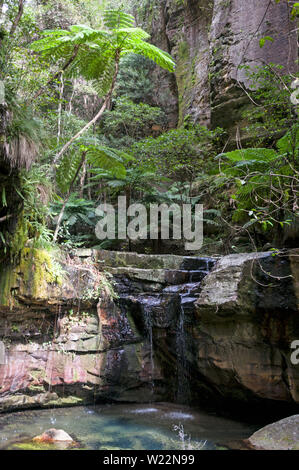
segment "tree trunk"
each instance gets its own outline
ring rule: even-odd
[[[84,194],[84,187],[86,176],[87,171],[87,167],[86,158],[84,158],[84,161],[82,167],[82,174],[80,180],[80,198],[83,198]]]
[[[2,17],[3,11],[4,0],[0,0],[0,19]]]
[[[24,8],[24,0],[19,0],[19,6],[18,13],[16,17],[13,22],[9,35],[11,37],[13,36],[20,21],[22,17]]]
[[[58,162],[61,157],[72,144],[76,140],[87,131],[90,127],[94,125],[103,114],[106,109],[109,102],[112,96],[115,86],[119,70],[120,52],[117,50],[115,58],[115,70],[111,86],[109,91],[101,108],[94,118],[88,123],[74,136],[66,143],[59,153],[55,156],[54,161],[54,165],[56,166]]]
[[[57,133],[57,145],[59,145],[60,141],[61,134],[61,130],[62,112],[62,107],[64,90],[64,86],[63,71],[61,74],[61,83],[59,97],[58,116],[58,121],[57,128],[58,126]]]

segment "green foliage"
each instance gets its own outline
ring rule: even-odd
[[[14,190],[20,202],[20,213],[14,234],[6,233],[1,236],[2,248],[3,252],[9,253],[12,260],[16,257],[24,247],[26,243],[36,248],[49,248],[52,244],[52,234],[47,225],[49,213],[48,204],[51,197],[52,190],[52,186],[47,176],[48,167],[36,165],[28,172],[23,170],[20,172],[18,184]],[[5,202],[5,194],[2,194],[2,206]],[[15,212],[19,208],[15,206],[14,208]]]
[[[273,38],[269,36],[264,36],[266,37],[261,38],[259,42],[260,47],[262,48],[266,43],[266,41],[268,41],[273,42],[274,40]]]
[[[160,171],[164,175],[182,182],[193,181],[195,177],[203,168],[206,164],[206,159],[212,151],[214,146],[221,137],[223,130],[217,129],[214,131],[210,131],[203,127],[198,125],[187,128],[181,128],[169,131],[156,138],[149,138],[134,145],[132,149],[135,158],[139,160],[141,165]]]
[[[6,158],[11,168],[29,168],[36,156],[42,140],[45,136],[42,125],[42,121],[34,116],[32,108],[28,105],[17,99],[14,92],[8,89],[6,92],[6,102],[3,108],[3,113],[5,117],[4,121],[1,125],[4,127],[0,142],[0,151]]]
[[[89,145],[86,149],[86,155],[87,161],[90,166],[94,168],[99,168],[107,170],[119,178],[125,177],[126,171],[123,159],[125,155],[124,153],[101,145]]]
[[[231,196],[236,202],[237,209],[232,220],[236,222],[243,222],[246,229],[257,223],[261,225],[264,231],[271,229],[276,231],[291,223],[299,215],[298,208],[299,175],[298,150],[298,126],[294,126],[284,137],[277,142],[278,150],[262,148],[249,148],[226,153],[217,157],[221,159],[225,158],[229,161],[222,168],[224,174],[231,179],[235,187],[235,194]],[[291,139],[295,138],[295,142]]]
[[[290,86],[294,79],[291,75],[287,75],[283,73],[283,67],[271,63],[263,67],[257,67],[253,69],[248,66],[243,66],[251,83],[251,90],[250,94],[255,104],[243,113],[243,116],[248,123],[245,129],[246,134],[255,139],[255,145],[258,147],[270,143],[271,139],[275,139],[287,131],[292,124],[294,119],[294,107],[291,102],[290,98],[291,92]]]
[[[99,182],[105,182],[112,197],[124,192],[132,196],[138,193],[151,193],[153,190],[153,184],[159,182],[159,178],[157,174],[146,170],[138,166],[134,166],[130,168],[127,168],[125,177],[116,179],[112,172],[95,169],[90,171],[94,176],[90,177],[91,185],[98,186]],[[102,189],[98,192],[101,193]]]
[[[162,132],[162,127],[165,122],[165,115],[159,107],[152,107],[143,103],[136,104],[132,101],[125,98],[118,98],[112,111],[106,111],[104,115],[102,127],[101,131],[109,145],[120,147],[127,147],[133,144],[137,141],[143,138],[153,134],[153,126],[157,126]]]
[[[67,30],[51,30],[42,32],[43,38],[33,43],[31,49],[52,60],[58,61],[62,58],[66,62],[71,60],[75,52],[76,57],[68,69],[68,73],[74,76],[81,76],[89,80],[96,80],[98,91],[105,95],[109,89],[115,69],[115,63],[117,55],[124,56],[132,53],[141,55],[150,59],[160,66],[170,71],[174,71],[174,62],[170,55],[155,46],[145,42],[150,36],[140,28],[134,28],[134,17],[118,10],[106,10],[104,16],[105,30],[96,30],[90,27],[82,25],[73,25]]]
[[[120,69],[116,89],[116,94],[121,97],[123,97],[137,104],[142,102],[153,106],[154,97],[155,93],[154,88],[154,83],[152,76],[154,66],[153,62],[148,59],[138,55],[130,54],[122,58],[120,65]]]
[[[72,247],[88,246],[90,244],[95,244],[97,240],[95,236],[94,229],[98,219],[95,214],[95,206],[93,202],[79,197],[74,193],[73,193],[67,203],[65,208],[59,233],[60,243],[65,246]],[[59,214],[63,204],[63,200],[58,200],[50,205],[50,212],[51,216],[54,220]]]
[[[115,177],[124,178],[126,174],[126,170],[123,162],[131,158],[123,152],[102,145],[94,138],[91,140],[82,139],[77,146],[70,152],[64,156],[56,170],[56,179],[58,186],[62,193],[67,193],[72,182],[76,174],[82,158],[82,152],[84,152],[86,156],[86,163],[89,165],[90,169],[97,169],[109,171]]]

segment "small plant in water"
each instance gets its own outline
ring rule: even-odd
[[[206,444],[206,441],[203,442],[191,441],[191,435],[186,434],[184,428],[184,427],[180,422],[179,425],[173,425],[172,429],[175,433],[176,432],[180,441],[181,449],[184,450],[203,450]]]

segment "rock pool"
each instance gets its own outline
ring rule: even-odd
[[[258,425],[247,424],[218,416],[214,414],[180,405],[164,403],[146,405],[100,405],[85,407],[62,408],[17,412],[0,416],[0,450],[25,449],[61,449],[70,448],[95,450],[193,450],[238,448],[242,446],[242,440],[247,438],[258,429]],[[76,445],[64,443],[55,444],[39,444],[30,442],[33,437],[42,433],[49,428],[62,429],[71,435],[77,443]]]

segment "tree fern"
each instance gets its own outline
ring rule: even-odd
[[[140,28],[134,28],[134,17],[119,10],[105,10],[104,19],[105,30],[96,30],[83,25],[72,25],[69,30],[53,30],[44,32],[43,38],[33,43],[31,47],[34,51],[39,52],[44,56],[52,59],[56,62],[63,58],[64,64],[61,68],[70,75],[81,76],[88,80],[94,80],[100,95],[106,94],[104,103],[99,111],[91,121],[66,144],[56,156],[54,162],[56,163],[70,146],[76,140],[100,118],[107,107],[115,87],[119,69],[119,64],[121,57],[132,53],[149,58],[161,67],[171,72],[175,71],[175,64],[171,56],[166,52],[147,42],[149,35]]]

